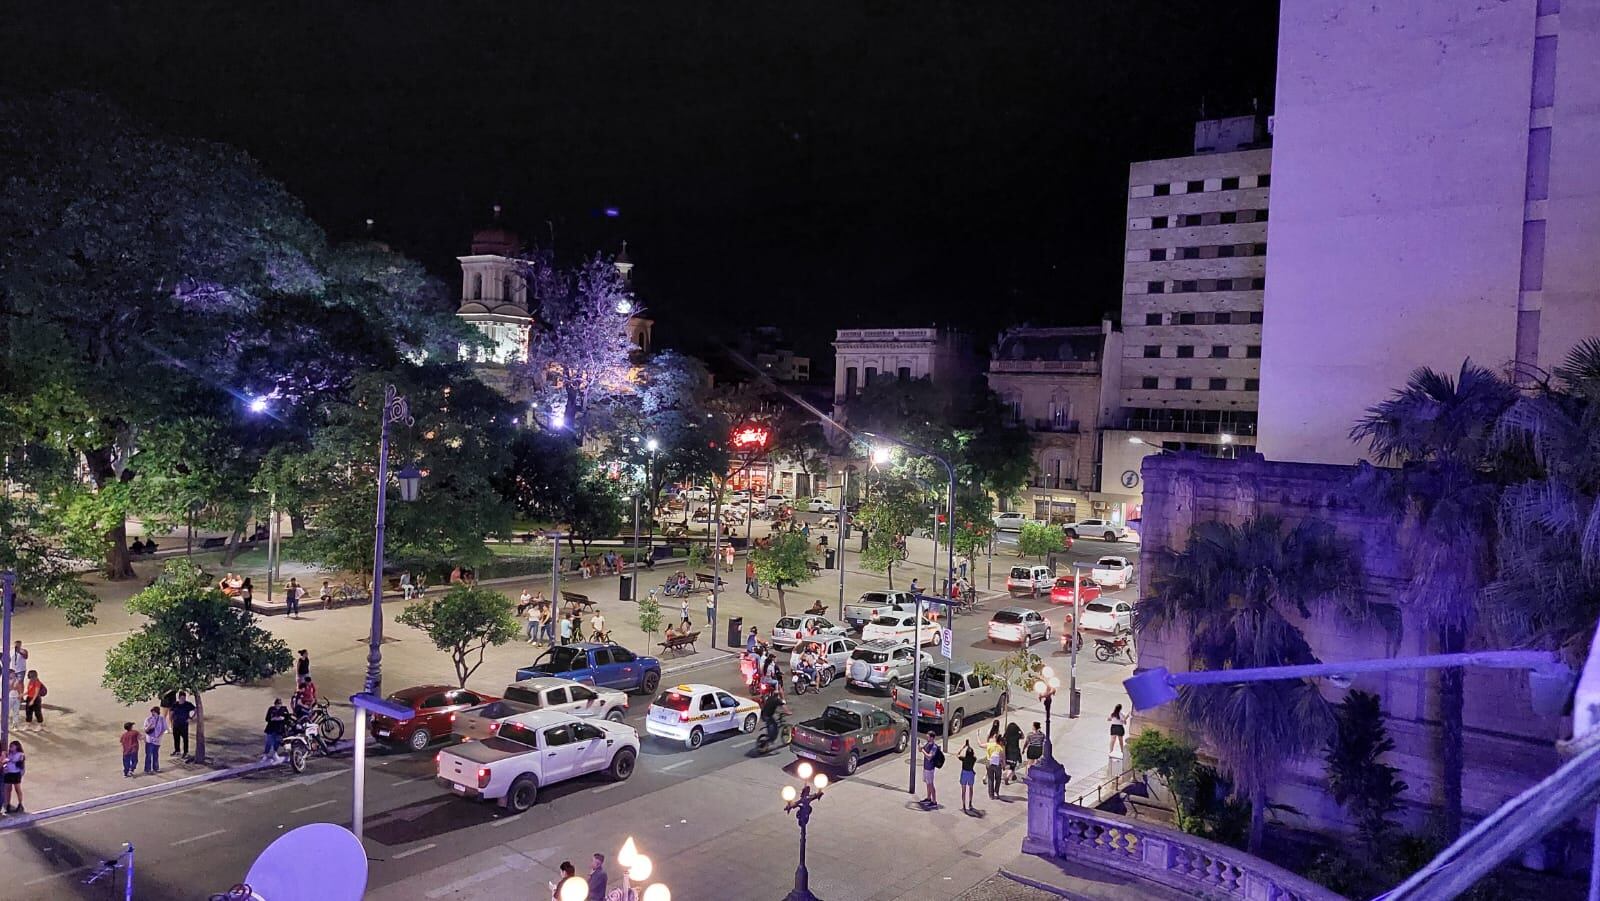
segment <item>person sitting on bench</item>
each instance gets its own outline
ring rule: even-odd
[[[820,615],[827,613],[827,608],[825,604],[818,599],[806,612],[809,614]]]

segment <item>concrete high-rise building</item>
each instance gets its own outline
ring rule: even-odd
[[[1366,408],[1388,396],[1419,365],[1454,373],[1465,358],[1525,380],[1556,366],[1574,343],[1600,331],[1600,0],[1510,0],[1485,5],[1435,0],[1379,5],[1351,0],[1302,0],[1282,6],[1274,137],[1272,236],[1262,341],[1259,449],[1268,459],[1347,464],[1366,455],[1347,433]]]

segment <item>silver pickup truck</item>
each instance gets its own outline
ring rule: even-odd
[[[947,722],[949,734],[955,735],[967,721],[978,715],[1002,715],[1009,703],[1009,690],[1005,684],[990,682],[977,674],[971,664],[955,661],[923,668],[921,676],[921,692],[918,722],[941,731]],[[904,683],[891,691],[891,701],[897,711],[909,717],[912,699],[911,687]]]
[[[507,686],[501,700],[465,709],[451,715],[451,728],[454,733],[464,739],[482,740],[493,735],[499,722],[515,715],[533,710],[555,710],[583,718],[602,718],[615,722],[622,722],[629,708],[628,696],[620,691],[547,676],[527,679]]]
[[[886,613],[913,610],[916,602],[913,592],[899,590],[865,591],[855,603],[846,604],[843,611],[843,618],[848,625],[859,632],[870,621],[880,615]]]

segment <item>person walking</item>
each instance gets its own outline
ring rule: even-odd
[[[753,561],[747,559],[745,570],[746,593],[752,597],[757,596],[757,587],[756,570]]]
[[[285,589],[286,612],[289,617],[299,619],[300,587],[295,577],[291,577]]]
[[[159,707],[152,707],[143,727],[145,744],[144,773],[149,774],[160,773],[160,751],[163,738],[167,731],[167,723]]]
[[[23,802],[22,785],[26,759],[20,741],[11,741],[5,752],[3,766],[0,770],[0,785],[3,785],[3,808],[6,813],[26,813]],[[14,806],[11,802],[13,794],[17,800]]]
[[[958,760],[961,764],[960,783],[961,809],[965,812],[975,811],[972,803],[975,783],[975,766],[977,758],[976,752],[967,739],[958,755]]]
[[[1110,723],[1110,744],[1109,753],[1115,755],[1125,751],[1125,740],[1127,719],[1122,713],[1123,705],[1118,703],[1106,720]]]
[[[527,621],[526,628],[527,640],[529,644],[536,644],[543,631],[543,620],[544,614],[542,606],[529,604],[524,612]]]
[[[172,733],[174,741],[172,756],[180,756],[187,760],[190,756],[189,733],[190,720],[198,708],[188,698],[187,692],[179,690],[176,699],[169,712]]]
[[[543,623],[544,642],[548,645],[555,645],[557,625],[555,621],[556,617],[552,605],[543,601],[540,605],[541,616]]]
[[[1005,764],[1004,782],[1008,784],[1015,782],[1017,777],[1017,772],[1022,760],[1022,749],[1023,733],[1019,724],[1015,722],[1010,722],[1004,731],[1002,740]]]
[[[1042,758],[1044,745],[1046,737],[1039,722],[1033,722],[1031,730],[1026,737],[1025,746],[1025,756],[1030,769]]]
[[[287,733],[291,716],[289,709],[283,705],[281,698],[276,698],[266,712],[265,718],[263,759],[270,757],[276,757],[284,735]]]
[[[124,723],[124,730],[119,737],[122,754],[122,765],[124,777],[132,777],[139,762],[139,747],[140,737],[139,733],[134,727],[134,723],[130,721]]]
[[[569,617],[561,616],[559,625],[560,633],[560,644],[564,646],[570,643],[572,639],[573,622]]]
[[[23,695],[25,712],[25,723],[32,723],[37,722],[39,730],[44,728],[44,719],[42,713],[42,699],[47,696],[48,690],[39,678],[37,670],[29,670]]]
[[[570,634],[574,643],[583,641],[583,630],[582,615],[580,611],[575,609],[569,614],[570,624]]]
[[[248,613],[253,613],[253,585],[251,579],[247,577],[243,580],[240,591],[240,597],[244,610]]]
[[[986,756],[987,768],[986,779],[989,797],[997,800],[1001,798],[1000,792],[1001,776],[1004,758],[1003,747],[997,737],[990,736],[986,744]]]
[[[943,755],[934,738],[930,735],[922,748],[923,758],[923,779],[925,786],[926,796],[921,805],[926,809],[938,809],[935,779],[936,770],[943,764]]]
[[[690,625],[690,618],[689,601],[686,595],[681,601],[681,610],[680,631],[687,629]]]
[[[311,663],[307,649],[299,649],[296,661],[296,680],[297,684],[304,680],[309,679],[311,674]]]

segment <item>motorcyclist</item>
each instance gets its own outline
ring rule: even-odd
[[[797,688],[802,684],[816,683],[817,670],[814,655],[808,650],[802,657],[794,669]]]

